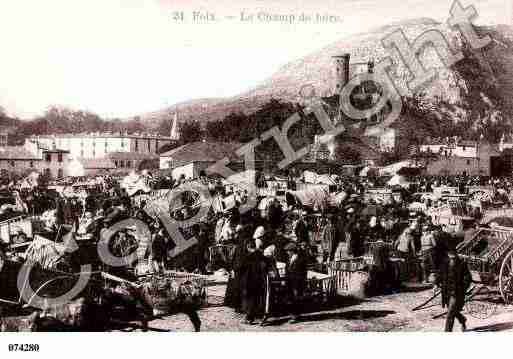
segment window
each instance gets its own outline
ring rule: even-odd
[[[32,161],[29,162],[29,167],[32,168],[34,167],[34,162]]]
[[[119,165],[118,161],[117,160],[115,161],[114,162],[116,169]]]
[[[12,167],[15,167],[16,164],[15,161],[11,160],[10,162],[10,166]]]
[[[81,156],[83,159],[84,155],[84,151],[82,148],[81,152]]]
[[[120,167],[123,168],[124,168],[124,161],[120,161]]]
[[[51,162],[51,155],[50,153],[46,153],[45,156],[46,163],[47,162]]]
[[[63,157],[62,153],[58,153],[58,162],[62,163],[63,161]]]
[[[139,145],[137,138],[135,141],[135,152],[138,152],[138,146],[139,148],[138,144]]]
[[[63,176],[63,170],[64,169],[60,168],[58,170],[58,178],[62,178]]]
[[[108,150],[108,142],[106,139],[104,144],[105,148],[105,151],[107,154]]]
[[[147,142],[148,142],[148,152],[151,152],[151,141],[149,138]]]
[[[470,165],[471,163],[470,159],[469,161],[468,159],[466,162],[467,165]]]
[[[126,161],[126,166],[127,168],[131,168],[131,161]]]

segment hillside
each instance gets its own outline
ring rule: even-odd
[[[141,118],[153,124],[166,117],[178,107],[181,121],[198,120],[203,122],[219,119],[231,112],[251,113],[271,98],[275,98],[288,101],[300,101],[298,94],[301,87],[305,85],[313,85],[320,96],[328,96],[332,94],[333,82],[333,69],[331,56],[347,52],[351,54],[351,72],[360,64],[365,64],[370,60],[379,61],[388,55],[381,44],[381,39],[395,30],[401,28],[411,42],[419,34],[431,29],[438,30],[445,34],[454,48],[464,49],[459,33],[448,28],[446,24],[442,24],[430,19],[421,18],[388,25],[365,33],[349,36],[304,57],[284,65],[275,74],[252,89],[233,98],[215,99],[200,99],[175,105],[170,108],[141,116]],[[466,58],[450,69],[445,68],[433,47],[428,47],[420,54],[424,67],[437,69],[438,78],[423,90],[423,105],[439,119],[463,123],[465,128],[471,128],[477,131],[489,124],[510,126],[513,115],[513,29],[509,26],[500,25],[492,27],[479,28],[479,33],[490,35],[494,41],[482,51],[482,55],[474,52],[465,51]],[[395,70],[396,82],[405,83],[409,78],[409,72],[401,63]]]

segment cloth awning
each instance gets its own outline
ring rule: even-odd
[[[300,191],[287,191],[286,196],[287,203],[290,207],[290,205],[298,204],[306,207],[315,208],[319,209],[324,208],[329,204],[329,192],[323,188],[311,188]]]

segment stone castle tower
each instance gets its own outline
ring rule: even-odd
[[[335,74],[334,79],[334,86],[333,84],[332,94],[335,95],[340,93],[345,85],[349,82],[349,78],[350,74],[349,70],[350,66],[350,53],[344,53],[344,54],[333,56]]]

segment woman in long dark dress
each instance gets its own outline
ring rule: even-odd
[[[263,317],[265,309],[265,291],[267,271],[266,261],[261,251],[257,250],[255,242],[250,241],[246,247],[248,252],[241,269],[241,281],[240,279],[241,290],[242,308],[246,316],[246,323],[251,324],[255,324],[255,319]]]
[[[234,253],[231,263],[230,274],[225,295],[224,305],[235,309],[236,312],[241,312],[242,308],[241,291],[241,287],[240,283],[241,279],[241,272],[247,253],[246,247],[248,238],[243,234],[247,231],[238,231],[235,238],[236,242]]]
[[[159,220],[156,220],[154,224],[155,231],[152,235],[151,248],[151,257],[153,269],[157,272],[162,272],[166,269],[167,249],[166,251],[167,245],[163,227]]]

